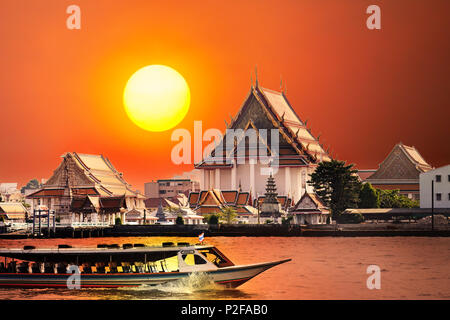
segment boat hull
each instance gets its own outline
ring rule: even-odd
[[[68,283],[72,288],[76,288],[78,284],[80,288],[106,288],[129,287],[135,287],[145,285],[158,285],[180,280],[185,279],[196,272],[159,272],[157,273],[119,273],[97,274],[80,274],[79,283],[75,281],[74,275],[68,274],[32,273],[0,273],[0,287],[43,288],[69,288]],[[230,288],[236,288],[260,273],[277,265],[291,260],[289,259],[279,261],[249,265],[225,267],[213,270],[202,271],[215,283]]]

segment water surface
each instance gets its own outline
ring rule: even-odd
[[[151,287],[108,289],[83,289],[79,290],[57,289],[28,289],[0,288],[0,299],[274,299],[278,300],[319,299],[450,299],[450,238],[402,237],[378,237],[350,238],[328,237],[313,238],[307,237],[215,237],[206,239],[206,243],[215,245],[236,264],[256,263],[289,258],[293,261],[275,267],[263,273],[236,289],[223,289],[196,275],[180,283]],[[26,245],[33,245],[37,247],[55,247],[59,244],[69,244],[75,246],[94,247],[99,243],[144,243],[150,245],[159,245],[164,241],[196,243],[198,238],[176,237],[123,237],[119,238],[105,238],[25,240],[0,240],[0,247],[22,247]],[[366,271],[368,265],[378,265],[381,270],[381,290],[369,290],[366,285],[367,276]]]

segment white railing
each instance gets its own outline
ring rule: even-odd
[[[95,227],[107,227],[111,225],[107,222],[70,222],[68,223],[57,223],[56,226],[59,227],[69,227],[76,228]]]
[[[72,221],[71,226],[75,228],[76,227],[105,227],[110,225],[109,223],[105,222],[73,222]]]

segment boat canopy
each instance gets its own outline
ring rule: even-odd
[[[212,249],[219,252],[214,246],[208,245],[195,245],[191,246],[150,247],[118,248],[66,248],[44,249],[29,249],[25,247],[24,249],[0,249],[0,257],[12,258],[25,261],[62,263],[73,263],[75,264],[105,262],[103,263],[118,262],[145,262],[161,260],[176,256],[179,251],[199,250],[208,249]]]

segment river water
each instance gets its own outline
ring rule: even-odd
[[[356,238],[322,237],[318,238],[302,237],[216,237],[204,239],[206,243],[215,245],[236,264],[255,263],[289,258],[293,261],[275,267],[259,275],[236,289],[223,289],[209,282],[200,276],[194,276],[181,283],[160,286],[116,289],[83,289],[79,290],[57,289],[28,289],[0,288],[0,299],[264,299],[287,300],[310,299],[450,299],[450,238],[400,237],[372,237]],[[95,247],[99,243],[144,243],[150,245],[159,245],[164,241],[196,243],[198,238],[174,237],[123,237],[121,238],[104,238],[27,240],[0,240],[0,247],[21,247],[28,245],[45,248],[54,247],[58,244],[68,244],[79,247]],[[366,272],[369,265],[378,265],[381,270],[381,288],[369,290],[365,282],[369,276]]]

